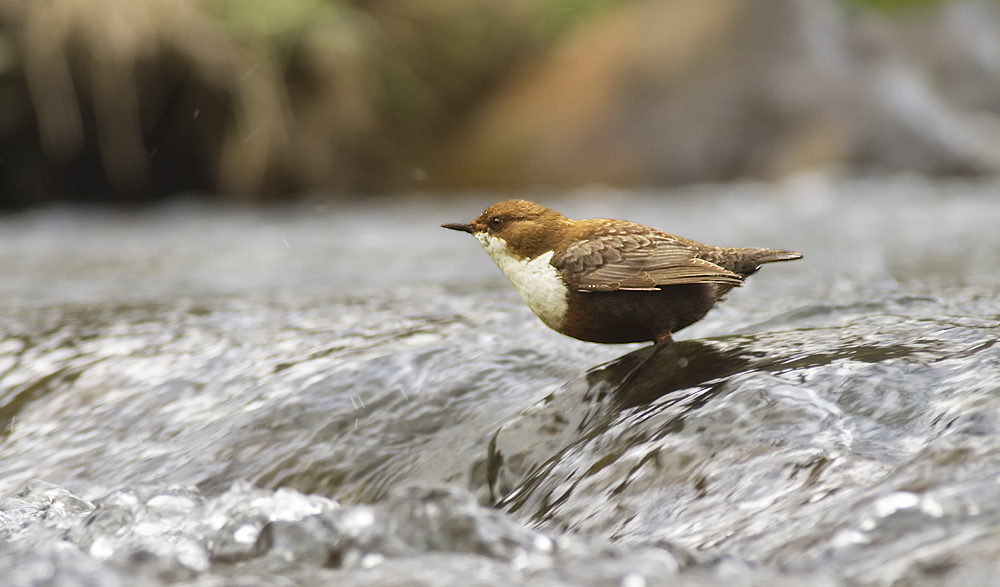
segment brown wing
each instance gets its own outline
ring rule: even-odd
[[[740,276],[706,260],[697,257],[698,252],[692,244],[663,233],[648,234],[611,234],[573,244],[549,261],[562,275],[565,282],[579,291],[606,292],[620,290],[655,291],[666,285],[713,283],[735,286],[742,284]]]

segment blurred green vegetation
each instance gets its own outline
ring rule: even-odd
[[[541,21],[544,34],[548,39],[556,39],[593,18],[598,16],[610,8],[623,4],[629,0],[557,0],[543,8]]]
[[[279,2],[272,0],[209,0],[205,5],[209,14],[231,30],[239,32],[251,32],[271,37],[297,33],[314,21],[326,11],[342,3],[325,0],[283,0]]]

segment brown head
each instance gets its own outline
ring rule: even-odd
[[[478,217],[469,224],[443,224],[444,228],[467,232],[476,236],[482,240],[486,235],[501,240],[505,243],[508,252],[520,258],[534,258],[560,245],[573,226],[573,222],[554,210],[523,200],[507,200],[490,206]]]

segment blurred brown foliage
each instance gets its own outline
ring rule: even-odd
[[[315,0],[1,0],[0,5],[0,199],[11,201],[114,192],[125,196],[195,188],[254,198],[274,194],[318,189],[350,191],[394,188],[408,181],[422,163],[425,144],[444,133],[515,64],[541,52],[573,15],[560,10],[560,1],[519,0],[500,3],[482,0],[377,0],[358,2]],[[576,1],[577,12],[593,4]]]
[[[916,45],[883,20],[859,15],[858,4],[828,0],[779,0],[756,2],[665,0],[173,0],[0,0],[0,205],[22,205],[52,198],[141,199],[187,190],[218,192],[231,197],[255,199],[314,191],[357,193],[425,187],[519,187],[541,183],[560,185],[600,182],[628,185],[765,176],[817,165],[870,163],[926,172],[995,171],[994,151],[984,149],[952,111],[935,103],[956,86],[954,73],[940,89],[920,86],[895,104],[878,68]],[[974,47],[940,70],[959,71],[959,85],[992,104],[999,65],[976,61]],[[922,40],[947,28],[950,8],[931,6],[928,28],[911,27]],[[847,66],[836,71],[809,47],[826,42]],[[916,138],[923,151],[894,159],[885,154]],[[925,74],[948,52],[931,50],[919,66]],[[904,101],[914,95],[932,105],[908,114]],[[864,134],[873,119],[883,136],[899,134],[896,143]],[[875,79],[846,92],[854,76]],[[974,113],[993,112],[993,105],[978,104]],[[996,10],[979,9],[997,24]],[[986,73],[985,83],[965,83]],[[852,121],[858,103],[864,116]]]

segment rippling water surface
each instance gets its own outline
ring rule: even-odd
[[[160,583],[222,584],[235,579],[314,584],[580,584],[795,584],[989,584],[1000,536],[1000,182],[929,182],[910,177],[848,181],[814,176],[781,183],[690,188],[668,192],[590,191],[532,197],[573,217],[610,216],[634,220],[710,244],[788,248],[805,253],[804,261],[767,266],[667,348],[587,344],[551,332],[529,313],[475,240],[437,225],[474,218],[493,198],[449,200],[424,197],[257,208],[209,205],[183,200],[139,211],[59,207],[0,217],[0,497],[0,560],[30,580],[39,564],[70,577],[99,577],[127,584],[139,575]],[[324,555],[282,554],[285,567],[261,566],[292,536],[314,536]],[[147,544],[150,524],[165,534],[158,543],[191,546],[162,552]],[[111,531],[98,522],[121,510]]]

